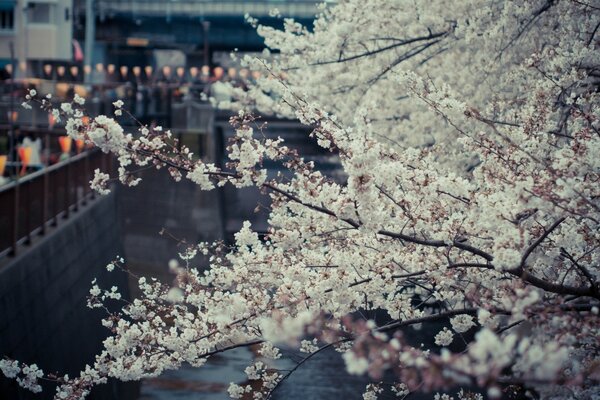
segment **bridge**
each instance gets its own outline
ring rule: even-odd
[[[264,41],[245,19],[246,14],[256,18],[264,25],[279,27],[283,26],[283,18],[271,15],[271,10],[277,9],[284,18],[293,18],[310,29],[315,16],[319,11],[314,0],[270,1],[259,1],[229,0],[217,1],[173,0],[169,1],[155,0],[95,0],[93,11],[95,15],[95,35],[94,58],[89,64],[103,63],[120,66],[151,65],[162,67],[156,59],[156,54],[162,50],[178,50],[184,55],[185,61],[171,53],[165,56],[169,62],[186,66],[218,65],[226,62],[230,52],[234,50],[242,52],[261,52],[264,48]],[[87,19],[89,11],[81,7],[74,9],[81,19]],[[74,37],[84,39],[83,27],[75,28]],[[218,53],[224,57],[214,57]]]

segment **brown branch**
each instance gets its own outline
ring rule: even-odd
[[[543,234],[533,243],[526,249],[522,257],[520,265],[515,271],[516,272],[525,268],[526,264],[528,258],[531,254],[546,238],[553,231],[567,218],[562,217],[557,220],[547,229],[545,229]]]
[[[339,341],[330,343],[323,346],[317,350],[311,353],[305,357],[300,361],[282,377],[268,393],[265,399],[267,400],[271,399],[274,392],[280,385],[284,381],[290,376],[308,360],[322,351],[342,342],[352,340],[350,339],[344,339]]]
[[[535,20],[552,6],[555,2],[555,0],[548,0],[540,9],[533,13],[533,15],[525,25],[517,34],[517,35],[510,40],[502,49],[499,54],[497,58],[501,58],[505,50],[507,49],[523,35],[527,31],[529,27]]]
[[[571,262],[585,277],[589,282],[592,289],[597,293],[599,292],[598,288],[598,284],[592,275],[586,267],[582,265],[576,260],[574,258],[567,250],[562,247],[560,248],[561,254],[571,261]]]
[[[488,261],[492,261],[494,257],[490,254],[473,246],[455,240],[450,242],[441,240],[430,240],[422,239],[400,233],[391,232],[386,230],[379,230],[378,234],[392,238],[399,239],[412,243],[433,247],[455,247],[460,249],[482,257]]]
[[[402,46],[413,43],[437,38],[445,35],[449,32],[440,32],[435,34],[429,34],[429,35],[406,40],[387,46],[371,51],[359,54],[342,59],[327,61],[317,62],[309,64],[309,66],[314,66],[331,64],[345,62],[373,55]]]

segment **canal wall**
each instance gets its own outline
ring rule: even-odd
[[[142,180],[136,187],[122,187],[118,196],[119,208],[119,215],[123,230],[123,244],[128,268],[137,275],[155,277],[166,283],[171,283],[173,276],[169,273],[168,264],[169,260],[178,258],[178,253],[183,252],[188,243],[192,245],[204,241],[213,241],[222,239],[221,195],[218,190],[202,191],[199,186],[187,179],[176,183],[166,170],[149,169],[140,173]],[[131,285],[133,293],[137,295],[137,286],[133,281]],[[197,258],[195,262],[203,262]]]
[[[87,364],[92,364],[95,356],[102,348],[102,342],[109,332],[99,321],[103,316],[102,311],[87,309],[86,300],[92,281],[96,277],[101,287],[117,286],[123,295],[128,296],[127,277],[123,272],[107,272],[105,266],[118,254],[123,255],[120,224],[118,218],[116,193],[94,200],[70,215],[68,219],[60,220],[58,226],[46,235],[35,240],[33,244],[20,250],[17,257],[0,259],[0,356],[6,356],[28,363],[35,363],[46,372],[69,373],[72,377]],[[17,386],[15,381],[6,379],[0,375],[0,399],[51,399],[55,391],[52,384],[46,384],[42,395],[33,395]],[[96,388],[89,399],[112,399],[135,398],[136,385],[125,385],[114,381]]]

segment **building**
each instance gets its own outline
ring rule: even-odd
[[[13,67],[9,66],[13,57],[15,58],[16,76],[34,76],[41,73],[44,65],[50,65],[73,61],[73,0],[0,0],[0,66],[5,67],[6,72],[11,73]],[[11,53],[11,45],[14,50]]]
[[[266,25],[283,25],[283,19],[271,16],[270,11],[276,7],[283,16],[293,18],[310,26],[317,11],[315,0],[219,0],[94,0],[95,42],[90,63],[94,66],[98,64],[114,65],[117,72],[124,66],[130,75],[134,66],[151,66],[155,72],[166,66],[170,67],[174,75],[177,68],[228,66],[222,64],[233,49],[243,52],[256,52],[264,49],[264,42],[253,27],[245,21],[245,15],[250,15]],[[85,21],[89,16],[83,5],[86,0],[81,0],[76,7],[77,19],[75,37],[83,43],[85,36]]]

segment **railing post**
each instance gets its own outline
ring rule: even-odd
[[[24,197],[25,207],[25,219],[26,237],[25,244],[30,245],[31,243],[31,230],[32,232],[31,223],[31,188],[32,182],[28,181],[23,183],[25,193]]]
[[[75,176],[73,177],[74,189],[74,212],[77,212],[79,209],[79,197],[78,188],[80,181],[79,177],[80,175],[80,171],[79,165],[75,165],[75,170],[74,172]],[[78,160],[78,161],[73,164],[79,164],[81,160]],[[69,160],[69,164],[68,165],[72,164],[71,160]]]
[[[46,168],[51,165],[50,164],[50,141],[49,134],[47,131],[44,136],[44,156],[45,160],[44,165]]]
[[[83,159],[84,167],[82,173],[82,204],[84,207],[87,203],[87,186],[88,188],[87,182],[87,178],[89,175],[89,152],[86,151],[84,154],[84,161]]]
[[[64,198],[65,202],[64,207],[65,208],[64,213],[65,211],[63,218],[66,218],[65,219],[69,217],[70,201],[70,187],[69,183],[70,179],[70,164],[68,161],[65,166],[65,194]]]
[[[17,250],[19,217],[19,185],[17,184],[14,189],[13,204],[13,211],[11,239],[11,247],[10,256],[17,256]]]
[[[58,222],[59,205],[58,202],[59,198],[58,195],[59,193],[58,172],[54,172],[53,175],[54,176],[53,181],[53,189],[52,191],[54,200],[53,203],[53,219],[52,226],[55,227],[57,226]]]
[[[47,165],[44,169],[43,181],[42,194],[42,223],[41,228],[40,235],[44,235],[47,229],[46,225],[48,220],[48,193],[49,179],[47,169]]]

